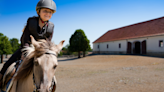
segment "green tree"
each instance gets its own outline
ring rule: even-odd
[[[72,55],[73,53],[69,50],[69,46],[71,45],[67,44],[64,48],[63,46],[62,52],[63,50],[63,55]]]
[[[12,52],[14,53],[19,47],[20,46],[19,41],[17,38],[12,38],[11,40],[10,38],[10,43],[12,47]]]
[[[87,38],[83,30],[81,29],[76,30],[75,32],[71,37],[69,41],[70,44],[69,49],[70,51],[74,52],[78,52],[78,58],[80,58],[80,52],[83,51],[83,57],[85,57],[85,51],[90,50],[90,47],[89,42],[90,42]]]
[[[1,32],[0,35],[0,37],[3,37],[4,36]]]
[[[9,40],[7,36],[4,36],[1,32],[0,34],[0,49],[1,61],[2,64],[3,60],[3,54],[7,54],[5,55],[10,54],[12,53],[12,48]]]

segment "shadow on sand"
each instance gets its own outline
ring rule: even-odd
[[[91,55],[87,55],[86,57],[90,56],[103,55],[110,55],[108,56],[113,55],[120,55],[125,56],[123,55],[127,56],[126,55],[134,56],[138,56],[149,57],[160,58],[164,58],[164,56],[159,57],[161,56],[152,56],[148,55],[134,54],[89,54]],[[79,58],[75,57],[69,58],[64,57],[66,58],[60,58],[59,56],[58,61],[59,62],[68,61],[82,59],[80,58],[85,58],[83,57]]]
[[[59,57],[58,62],[67,61],[76,60],[81,58],[60,58]]]
[[[124,56],[128,55],[133,56],[138,56],[149,57],[160,58],[164,58],[164,56],[154,56],[148,55],[136,54],[91,54],[87,56],[100,55],[126,55]]]

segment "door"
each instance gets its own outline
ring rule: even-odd
[[[145,39],[142,43],[142,54],[146,54],[146,41]]]
[[[128,42],[127,45],[127,54],[131,54],[131,47],[132,43],[130,42]]]
[[[135,42],[135,54],[140,54],[141,50],[140,52],[141,49],[140,44],[140,42]]]

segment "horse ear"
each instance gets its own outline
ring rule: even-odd
[[[59,54],[60,52],[60,51],[63,47],[63,42],[64,44],[65,40],[63,40],[57,45],[58,51]]]
[[[36,41],[32,35],[30,35],[31,41],[31,42],[34,46],[35,48],[39,47],[39,43]]]

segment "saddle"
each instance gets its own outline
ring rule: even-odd
[[[17,61],[10,65],[6,71],[3,77],[2,81],[2,85],[0,89],[1,89],[1,92],[5,92],[7,89],[10,83],[12,78],[16,72],[18,68],[22,61],[23,60],[18,60],[20,61]]]

